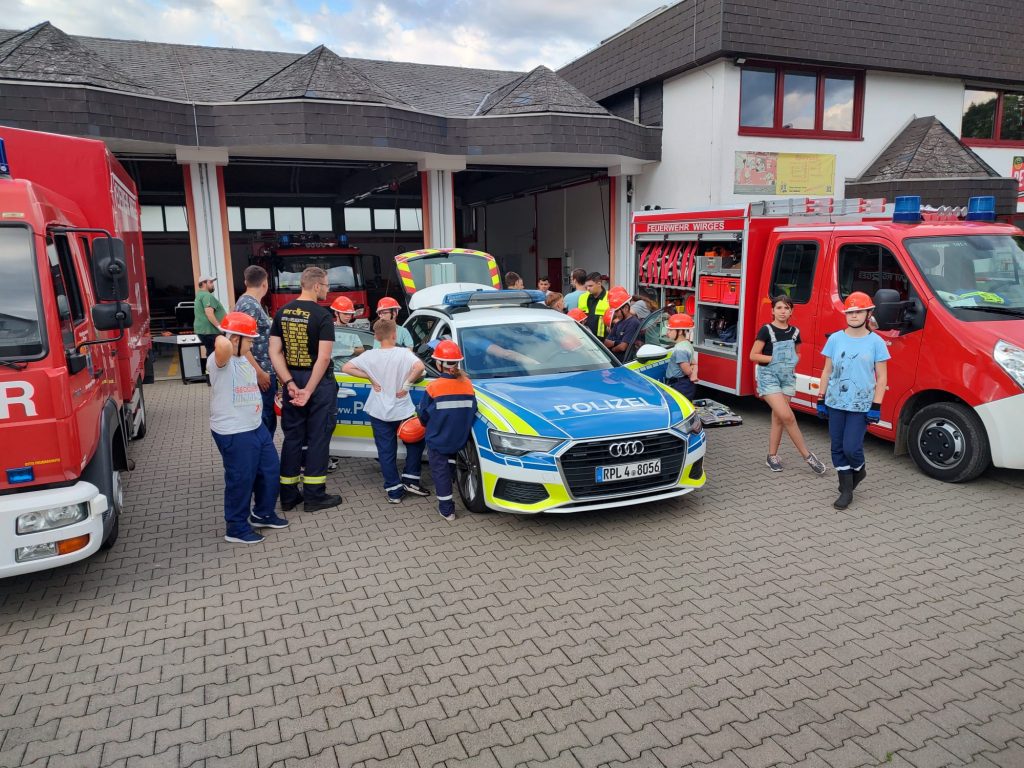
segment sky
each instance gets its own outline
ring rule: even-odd
[[[0,28],[24,29],[47,20],[68,34],[306,53],[321,43],[342,56],[524,71],[542,63],[556,70],[657,7],[673,4],[674,0],[332,0],[118,0],[5,0]]]

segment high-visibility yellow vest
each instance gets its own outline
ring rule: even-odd
[[[606,290],[604,294],[597,304],[595,308],[598,317],[597,334],[598,337],[603,338],[606,334],[606,329],[604,323],[604,315],[609,308],[608,293]],[[589,315],[588,302],[591,296],[587,290],[580,297],[578,303],[578,308]]]

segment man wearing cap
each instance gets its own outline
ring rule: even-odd
[[[194,319],[193,330],[205,347],[207,359],[213,354],[215,341],[219,334],[220,322],[224,319],[226,312],[225,308],[213,293],[216,277],[205,276],[200,278],[194,305]],[[203,363],[203,372],[206,372],[206,359]]]

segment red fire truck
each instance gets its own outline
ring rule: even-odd
[[[1024,324],[1024,233],[1008,224],[996,223],[992,198],[972,198],[968,210],[922,209],[919,198],[899,198],[895,207],[883,201],[799,197],[713,210],[635,212],[632,225],[639,283],[657,290],[665,304],[682,306],[695,315],[699,383],[707,387],[741,395],[754,394],[754,365],[748,357],[758,328],[772,319],[772,296],[787,294],[795,303],[791,321],[803,336],[793,408],[814,413],[824,359],[821,352],[828,335],[844,327],[843,300],[854,290],[874,296],[878,331],[892,353],[881,421],[869,431],[895,443],[896,453],[909,453],[922,472],[946,482],[974,479],[989,466],[1024,469]]]
[[[368,318],[367,295],[362,272],[360,249],[349,246],[345,234],[326,238],[314,233],[261,233],[255,244],[253,261],[266,269],[269,276],[269,292],[264,300],[272,317],[287,303],[297,298],[301,292],[300,279],[302,271],[312,265],[326,270],[330,283],[330,290],[324,304],[329,306],[337,296],[346,296],[352,300],[357,310],[357,318]]]
[[[145,436],[147,426],[142,387],[151,343],[138,202],[134,183],[102,142],[0,127],[0,462],[0,577],[55,567],[84,558],[116,541],[122,501],[121,472],[131,469],[128,440]]]

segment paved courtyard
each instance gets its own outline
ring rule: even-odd
[[[375,462],[352,459],[328,480],[346,498],[342,509],[316,514],[292,513],[292,527],[248,548],[223,542],[219,460],[206,427],[208,388],[165,381],[147,389],[150,435],[137,445],[120,540],[111,551],[63,569],[0,582],[0,766],[243,766],[667,766],[1003,766],[1024,767],[1024,473],[991,471],[973,484],[953,487],[928,480],[881,442],[869,440],[869,477],[849,511],[833,511],[835,476],[815,478],[788,446],[786,472],[773,476],[762,466],[768,419],[759,403],[740,404],[747,425],[710,432],[707,489],[673,503],[567,517],[523,518],[463,513],[454,525],[439,520],[430,499],[384,504]],[[814,420],[801,419],[812,446],[827,456],[826,430]]]

